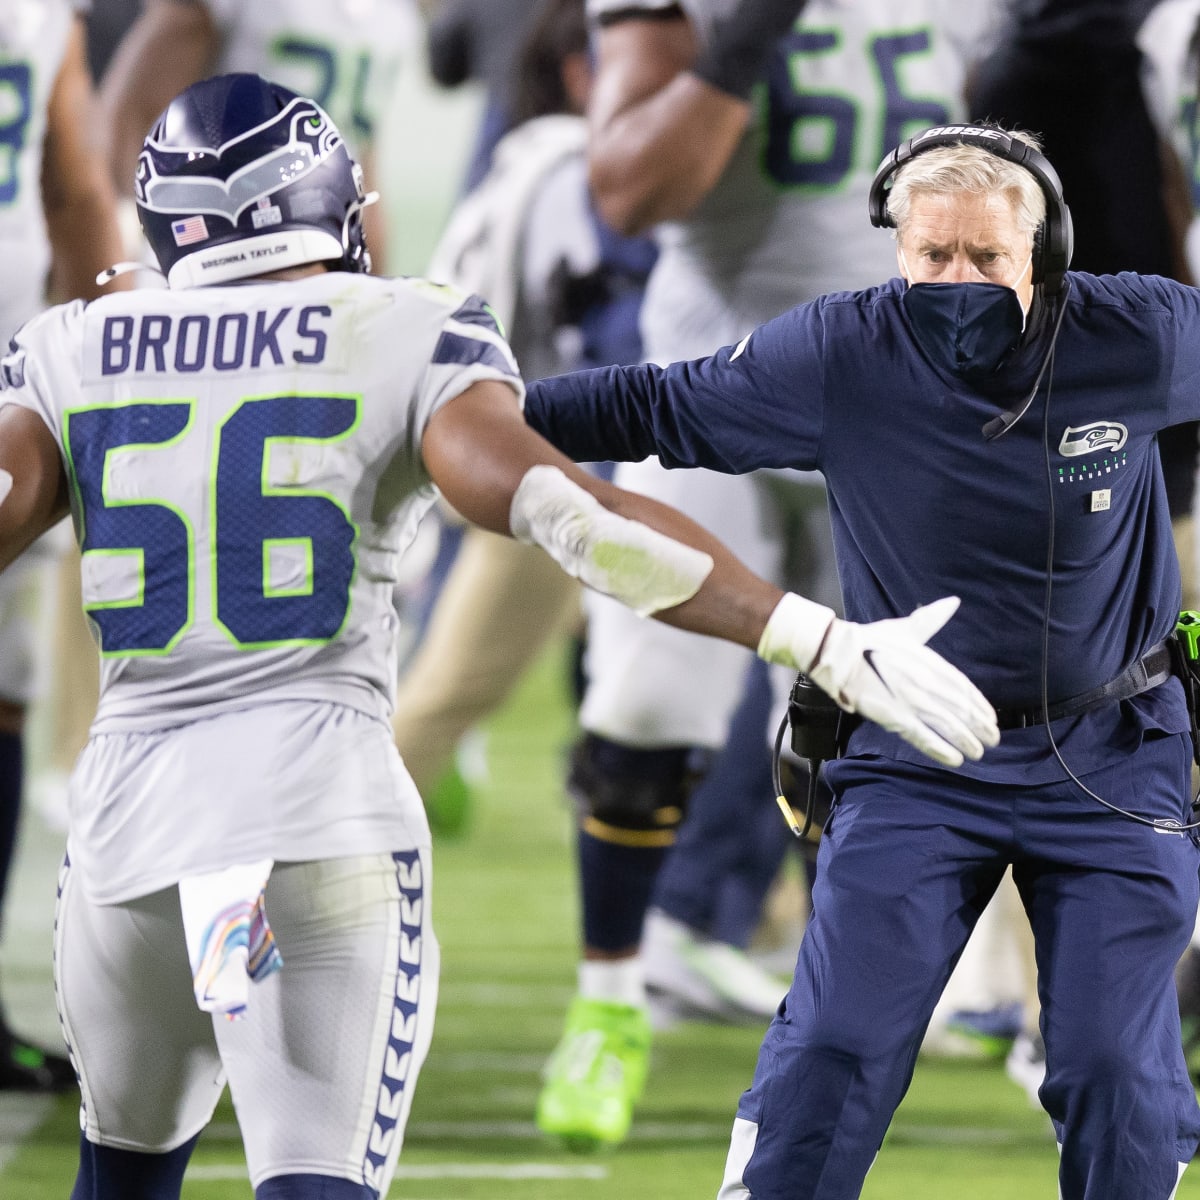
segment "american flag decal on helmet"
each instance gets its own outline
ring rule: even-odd
[[[188,218],[172,222],[171,228],[175,244],[179,246],[183,246],[206,240],[210,236],[203,216],[194,216]]]

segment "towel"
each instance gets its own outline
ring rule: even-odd
[[[250,982],[258,982],[280,968],[283,962],[266,919],[263,903],[265,887],[274,863],[268,859],[248,864],[241,864],[182,879],[178,885],[183,922],[196,999],[200,1009],[236,1020],[246,1015]]]

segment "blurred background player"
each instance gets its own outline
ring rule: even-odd
[[[426,6],[430,16],[425,47],[429,77],[445,90],[474,87],[482,91],[482,107],[458,194],[473,191],[487,173],[496,144],[521,118],[514,113],[515,92],[522,82],[517,60],[528,38],[539,6],[526,0],[434,0]],[[486,754],[481,734],[473,730],[458,745],[447,763],[445,739],[453,734],[448,726],[443,730],[431,719],[427,727],[431,742],[426,763],[446,763],[440,777],[423,794],[433,830],[441,837],[458,836],[469,826],[474,788],[487,774]],[[396,600],[411,616],[414,645],[424,639],[425,628],[466,532],[457,517],[443,504],[429,513],[420,531],[428,562],[403,583]],[[522,176],[527,180],[541,170],[536,160]],[[513,205],[510,212],[521,215],[520,203]],[[515,156],[509,155],[508,168],[513,168]]]
[[[424,27],[418,0],[274,0],[270,3],[247,3],[243,0],[147,0],[140,15],[122,39],[101,84],[101,97],[111,139],[110,165],[119,195],[129,196],[135,167],[145,133],[171,98],[196,80],[231,71],[254,71],[319,102],[339,126],[363,168],[368,189],[376,187],[379,174],[375,136],[403,65],[415,59]],[[376,272],[388,269],[386,227],[381,206],[373,206],[366,217]]]
[[[583,0],[551,0],[530,9],[533,26],[513,65],[508,119],[517,126],[498,143],[490,169],[452,215],[428,273],[484,296],[501,319],[526,378],[588,366],[640,360],[638,317],[644,282],[656,255],[650,238],[617,236],[600,221],[590,200],[586,178],[584,109],[591,79]],[[483,750],[477,735],[462,739],[512,691],[538,652],[557,636],[577,634],[581,619],[579,589],[530,548],[469,528],[433,607],[428,626],[399,682],[393,723],[398,746],[423,795],[435,837],[461,834],[470,823],[471,787],[466,775]],[[691,821],[688,842],[673,849],[651,928],[669,939],[671,911],[683,907],[690,916],[702,902],[712,918],[695,923],[722,933],[688,948],[693,972],[685,981],[687,1016],[767,1020],[787,986],[741,958],[730,973],[729,942],[745,947],[761,914],[761,901],[790,840],[773,806],[764,811],[768,853],[744,854],[748,832],[756,851],[763,833],[745,830],[730,796],[743,786],[772,788],[763,736],[767,714],[757,704],[745,737],[723,754],[710,790],[715,822]],[[658,1004],[660,1020],[681,1016],[675,995]],[[744,785],[738,767],[744,755],[760,770]],[[674,955],[646,953],[650,974],[660,958],[681,962],[678,946]]]
[[[590,0],[588,10],[597,27],[597,75],[589,105],[589,177],[600,214],[625,234],[655,228],[661,251],[648,285],[641,321],[646,357],[659,362],[696,357],[737,341],[762,321],[822,291],[874,284],[895,265],[862,219],[870,179],[883,153],[909,132],[962,115],[965,72],[990,21],[990,6],[928,0],[845,4],[827,0],[746,0],[733,5],[697,0]],[[588,600],[587,684],[568,786],[577,805],[584,950],[577,988],[536,1109],[539,1127],[578,1149],[623,1141],[647,1073],[651,1039],[639,942],[655,878],[698,776],[724,741],[749,659],[738,651],[667,630],[665,636]],[[617,469],[621,485],[666,500],[736,544],[744,559],[763,574],[782,569],[778,500],[751,479],[664,470],[650,460]],[[823,489],[818,477],[793,482],[791,509],[810,540],[805,590],[836,602]]]
[[[1065,194],[1071,198],[1075,220],[1075,268],[1099,274],[1129,270],[1179,279],[1186,266],[1177,250],[1165,196],[1162,152],[1163,140],[1149,113],[1143,87],[1144,54],[1138,44],[1138,29],[1155,0],[1009,0],[1007,19],[995,50],[982,60],[970,83],[969,107],[973,118],[1039,131],[1046,152],[1059,170]],[[1197,455],[1197,427],[1188,423],[1165,431],[1159,440],[1169,501],[1183,570],[1186,606],[1199,596],[1190,522]],[[1160,43],[1155,55],[1179,52]]]
[[[99,146],[86,48],[86,1],[48,0],[44,3],[0,6],[0,345],[5,345],[24,323],[44,308],[48,298],[94,297],[101,292],[95,277],[121,255],[113,197]],[[24,738],[27,710],[45,670],[46,628],[39,616],[50,595],[53,564],[62,540],[57,532],[42,540],[0,582],[0,915],[3,908],[17,841],[18,820],[26,775]],[[74,1073],[66,1059],[34,1047],[11,1031],[0,1006],[0,1090],[58,1090],[74,1088]]]
[[[502,323],[526,379],[589,366],[640,360],[637,319],[644,283],[656,253],[649,239],[619,237],[599,222],[587,192],[584,109],[591,78],[583,0],[546,0],[531,7],[529,35],[516,54],[506,120],[516,126],[498,142],[488,171],[454,211],[430,263],[429,276],[483,296]],[[435,834],[453,835],[467,826],[467,783],[452,766],[462,738],[509,695],[540,650],[556,636],[577,635],[581,619],[581,589],[535,549],[478,529],[468,529],[438,594],[429,622],[398,687],[393,723],[398,747],[424,796]]]
[[[476,139],[467,164],[463,192],[470,191],[481,181],[489,166],[496,143],[522,119],[515,93],[522,83],[516,64],[538,12],[538,5],[530,0],[437,0],[430,16],[426,47],[430,75],[441,87],[452,88],[476,81],[484,88],[484,104]]]
[[[1197,122],[1200,118],[1200,0],[1160,0],[1151,7],[1136,35],[1141,57],[1141,79],[1146,109],[1161,142],[1165,208],[1174,254],[1172,269],[1176,277],[1191,283],[1200,277],[1200,146],[1197,142]],[[1194,607],[1196,582],[1185,579],[1185,607]]]

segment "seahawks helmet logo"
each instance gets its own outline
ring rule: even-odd
[[[1099,453],[1117,451],[1124,447],[1128,436],[1127,427],[1120,423],[1109,421],[1100,421],[1077,427],[1066,427],[1058,447],[1060,453],[1065,457],[1090,456]]]
[[[216,165],[224,153],[269,127],[287,120],[290,124],[288,143],[258,158],[223,179],[215,170],[213,176],[187,175],[158,176],[152,152],[157,145],[149,139],[139,159],[135,181],[135,193],[138,203],[147,210],[163,213],[211,214],[224,217],[235,225],[243,212],[266,196],[312,172],[344,143],[328,116],[312,101],[297,97],[278,117],[238,136],[215,151],[201,147],[194,150],[195,157],[204,157]]]

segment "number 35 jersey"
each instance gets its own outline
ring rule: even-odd
[[[776,44],[765,75],[752,94],[750,127],[715,186],[687,219],[660,227],[661,251],[642,312],[647,355],[659,363],[698,356],[737,341],[753,328],[797,303],[835,289],[855,289],[879,284],[895,273],[895,252],[889,237],[870,225],[867,208],[868,185],[886,153],[922,128],[964,118],[963,85],[969,65],[985,45],[994,21],[993,0],[809,0],[795,26]],[[588,0],[589,16],[678,7],[688,16],[700,46],[708,42],[716,22],[736,7],[732,0]]]
[[[206,8],[222,38],[219,59],[212,69],[214,74],[245,71],[261,74],[319,103],[329,113],[358,158],[370,147],[404,65],[419,58],[422,42],[422,19],[415,0],[190,0]]]
[[[395,684],[397,621],[391,598],[401,558],[434,494],[419,451],[430,414],[478,380],[495,378],[524,393],[512,355],[482,301],[421,280],[329,273],[307,279],[173,292],[137,291],[56,307],[25,326],[0,368],[6,386],[0,400],[35,410],[54,432],[67,467],[82,561],[83,604],[101,653],[101,695],[93,732],[152,730],[274,699],[335,702],[375,717],[387,717]]]

